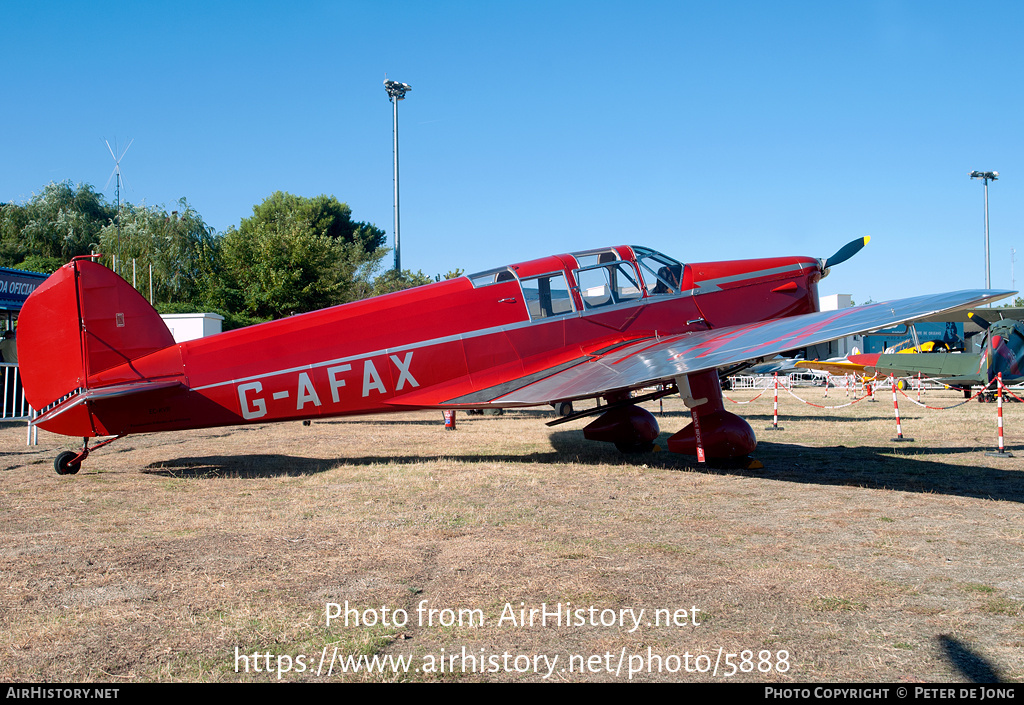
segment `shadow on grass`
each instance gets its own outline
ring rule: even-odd
[[[836,415],[830,415],[825,417],[829,423],[837,422],[892,421],[894,417],[891,401],[886,408],[878,407],[878,414],[859,416],[841,415],[841,408]],[[738,409],[733,405],[726,405],[726,410],[739,415],[756,428],[757,424],[765,421],[772,422],[773,414],[770,409],[763,412],[747,413],[742,408]],[[684,425],[690,421],[691,417],[689,411],[673,410],[662,412],[647,408],[661,424],[665,420],[674,420],[680,422]],[[815,421],[820,421],[823,417],[819,414],[806,415],[789,411],[780,405],[779,422],[783,423],[788,420],[802,421],[806,420]],[[924,418],[925,414],[919,409],[912,407],[905,409],[901,404],[900,409],[901,418],[915,419]]]
[[[818,448],[762,440],[754,455],[765,467],[749,469],[746,462],[698,465],[693,457],[664,452],[623,455],[610,444],[586,441],[579,430],[551,432],[552,451],[517,454],[460,454],[443,456],[447,461],[459,463],[504,463],[554,465],[575,464],[623,466],[726,475],[817,485],[846,486],[1024,502],[1024,485],[1020,471],[997,467],[1004,459],[991,459],[993,467],[950,463],[949,458],[978,456],[980,462],[986,449],[956,448],[941,449],[893,444],[887,446]],[[315,474],[341,466],[404,465],[435,462],[438,456],[424,454],[389,455],[385,452],[357,457],[313,458],[277,454],[219,455],[184,457],[155,463],[143,469],[144,473],[186,478],[244,477],[253,478]],[[668,434],[662,434],[658,442],[665,449]]]
[[[825,420],[829,423],[846,422],[890,421],[894,423],[894,414],[890,404],[888,414],[865,416],[843,416],[839,415],[823,417],[819,416],[806,417],[795,415],[788,416],[780,412],[779,419],[780,426],[788,421],[802,421],[806,420],[814,422]],[[773,419],[773,414],[767,413],[765,414],[746,414],[742,417],[756,429],[760,423],[771,423]],[[902,419],[917,419],[924,418],[923,415],[905,412],[901,407],[900,415]]]
[[[414,426],[443,426],[443,419],[442,412],[438,409],[436,420],[422,419],[406,419],[380,416],[374,417],[326,419],[318,419],[312,420],[312,425],[336,425],[341,424],[357,426],[403,425]],[[519,417],[524,418],[554,420],[556,416],[551,409],[506,409],[502,415],[470,415],[464,410],[457,410],[457,422],[463,422],[468,416],[475,423],[484,422],[490,420],[496,421]]]
[[[993,458],[989,467],[984,456],[988,448],[932,448],[894,443],[884,446],[872,446],[820,448],[761,441],[754,456],[766,466],[758,470],[708,470],[808,484],[881,488],[892,490],[1024,502],[1024,484],[1021,472],[1009,466],[1004,468],[997,466],[1013,460]],[[978,465],[959,464],[947,461],[953,458],[961,458],[968,463],[977,458]]]
[[[276,454],[256,454],[247,455],[184,457],[150,464],[142,469],[143,473],[168,477],[181,478],[211,479],[220,477],[231,478],[257,478],[306,475],[320,473],[350,462],[345,459],[331,459],[309,458]]]
[[[979,683],[997,683],[1001,682],[994,667],[983,657],[975,653],[960,641],[948,635],[940,635],[937,639],[947,660],[970,682]]]

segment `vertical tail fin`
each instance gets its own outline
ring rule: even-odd
[[[159,315],[140,293],[113,271],[86,258],[79,258],[63,266],[31,294],[19,315],[17,339],[19,361],[26,397],[33,408],[40,409],[77,390],[89,387],[90,376],[174,344],[173,337]]]

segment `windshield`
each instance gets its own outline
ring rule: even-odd
[[[633,250],[635,254],[649,294],[656,295],[680,293],[683,275],[683,264],[665,255],[645,247],[633,246]]]

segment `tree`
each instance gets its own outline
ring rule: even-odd
[[[222,307],[262,318],[274,318],[313,310],[362,298],[370,292],[370,279],[387,251],[383,246],[385,232],[372,225],[351,220],[351,209],[333,197],[319,196],[311,199],[277,191],[253,209],[253,216],[242,220],[239,228],[230,227],[223,239],[224,286],[221,291]]]
[[[440,282],[442,279],[447,280],[457,278],[464,275],[465,271],[459,267],[454,270],[450,270],[442,276],[443,275],[435,275],[435,282]]]
[[[432,279],[421,271],[414,273],[407,269],[397,273],[395,269],[389,269],[376,277],[373,282],[372,296],[377,296],[431,283]]]
[[[20,262],[14,265],[14,269],[45,274],[51,274],[65,264],[63,258],[49,257],[45,257],[38,255],[29,255]]]
[[[430,283],[432,279],[422,272],[387,270],[376,276],[386,255],[385,232],[371,224],[353,220],[349,206],[328,195],[306,198],[278,191],[253,208],[253,215],[221,235],[214,232],[183,197],[169,213],[166,208],[122,203],[120,214],[87,184],[51,183],[25,204],[0,203],[0,265],[50,273],[75,256],[102,252],[104,264],[113,267],[116,255],[118,272],[131,281],[135,262],[138,289],[148,296],[150,266],[153,280],[153,303],[163,310],[200,309],[216,311],[231,318],[234,326],[311,310]],[[445,279],[463,275],[458,268],[443,275]]]
[[[311,233],[325,236],[332,240],[355,244],[365,253],[373,253],[384,245],[386,235],[384,231],[370,224],[352,221],[350,207],[333,196],[320,195],[312,198],[307,198],[284,192],[278,191],[253,208],[253,217],[243,220],[240,229],[254,228],[262,224],[271,226],[288,222],[302,222]]]
[[[6,204],[0,210],[0,265],[15,266],[31,256],[66,262],[75,256],[85,255],[98,248],[100,232],[114,217],[116,210],[87,184],[72,185],[69,180],[59,183],[50,183],[24,205]]]
[[[200,306],[210,303],[210,291],[220,286],[220,239],[183,197],[177,202],[178,209],[169,213],[163,208],[123,203],[120,218],[120,228],[112,221],[103,228],[100,238],[103,253],[120,252],[118,271],[131,281],[133,260],[138,268],[138,288],[145,293],[148,287],[149,267],[153,268],[153,303],[189,303]]]

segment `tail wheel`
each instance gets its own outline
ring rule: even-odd
[[[59,454],[55,459],[54,464],[54,468],[58,475],[70,475],[77,474],[81,466],[81,462],[74,462],[80,453],[70,451],[66,451]]]

